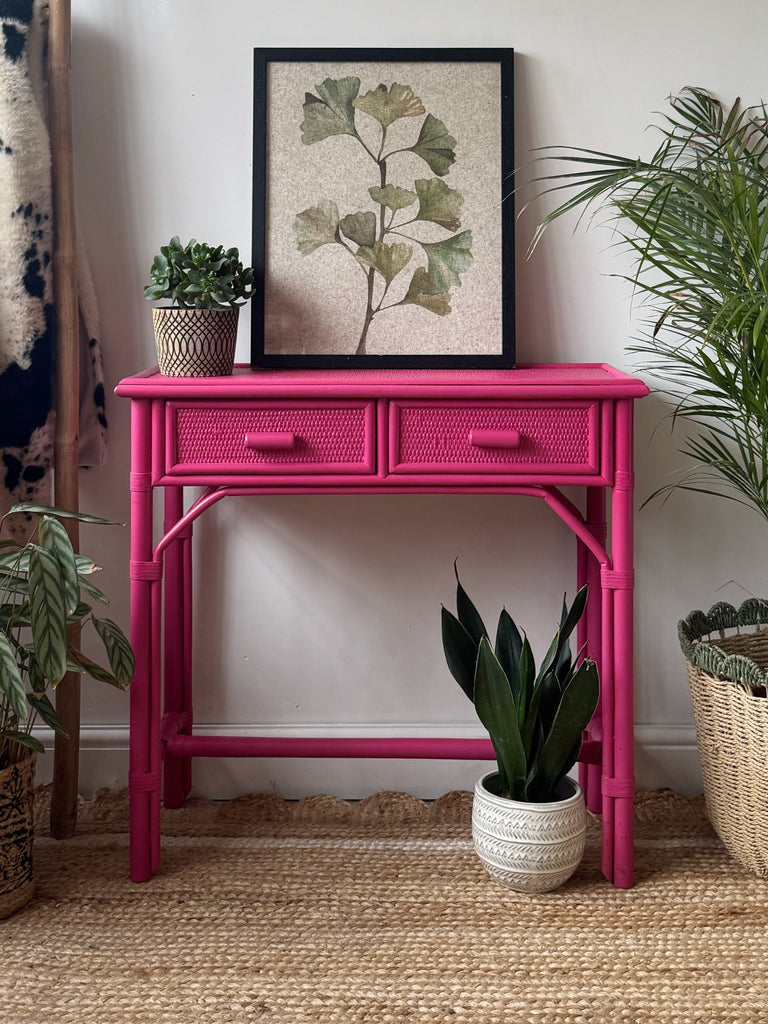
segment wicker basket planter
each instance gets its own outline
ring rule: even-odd
[[[679,624],[680,641],[686,660],[707,809],[712,825],[731,855],[749,870],[762,877],[768,877],[768,687],[768,601],[751,599],[738,609],[723,603],[716,605],[707,613],[693,612]]]
[[[30,753],[19,762],[0,771],[0,919],[8,916],[21,908],[31,899],[34,888],[32,864],[33,840],[33,788],[36,756]]]
[[[223,309],[203,309],[168,307],[156,307],[152,312],[160,373],[166,376],[177,377],[210,377],[231,375],[233,370],[239,314],[239,307]]]

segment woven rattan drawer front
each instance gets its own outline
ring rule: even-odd
[[[599,402],[466,402],[424,403],[403,401],[390,404],[390,435],[389,472],[452,474],[480,473],[599,474]]]
[[[166,415],[167,443],[167,472],[173,475],[196,474],[366,474],[375,472],[375,403],[360,401],[310,401],[302,402],[273,400],[230,403],[168,403]]]

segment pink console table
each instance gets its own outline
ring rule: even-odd
[[[648,393],[645,384],[603,364],[527,365],[513,370],[254,370],[239,366],[229,378],[165,378],[155,368],[123,380],[115,390],[132,401],[131,522],[131,637],[137,660],[130,698],[130,871],[134,881],[146,881],[160,865],[160,799],[173,808],[182,804],[191,787],[192,756],[384,757],[492,760],[489,739],[359,739],[202,736],[193,730],[191,538],[193,522],[208,508],[227,496],[264,494],[462,492],[519,494],[541,498],[577,536],[577,583],[590,583],[588,606],[580,637],[601,668],[602,702],[585,738],[579,769],[589,808],[603,816],[602,867],[607,878],[620,888],[633,885],[633,487],[632,446],[633,400]],[[154,489],[163,488],[165,516],[162,538],[153,537]],[[581,509],[561,492],[562,486],[585,488]],[[186,508],[184,487],[205,488]]]

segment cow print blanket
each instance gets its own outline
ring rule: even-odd
[[[45,46],[47,6],[39,0],[0,0],[0,514],[16,501],[50,502],[54,427],[53,384],[55,345],[55,311],[53,295],[53,229],[50,146],[45,113]],[[94,466],[102,462],[105,444],[104,385],[93,287],[83,259],[79,256],[81,335],[80,439],[82,464]]]

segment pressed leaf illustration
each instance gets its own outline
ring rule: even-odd
[[[301,143],[312,146],[333,136],[348,135],[353,144],[360,145],[371,161],[374,179],[367,189],[373,208],[339,212],[339,204],[328,198],[298,213],[293,223],[298,251],[306,257],[329,243],[346,249],[366,278],[361,290],[362,324],[355,355],[365,355],[370,324],[381,312],[414,305],[440,317],[451,313],[451,290],[457,288],[472,262],[472,231],[460,231],[464,195],[442,181],[456,161],[456,140],[440,119],[428,112],[409,84],[380,84],[360,95],[360,78],[351,75],[337,80],[327,78],[304,96]],[[433,177],[422,177],[399,184],[387,179],[400,154],[415,154],[431,170]],[[421,118],[413,128],[412,145],[388,142],[388,130],[397,120]],[[454,234],[435,241],[437,229]],[[410,280],[398,278],[407,267],[412,270]],[[358,132],[357,114],[367,123]],[[426,236],[422,225],[431,225]]]

